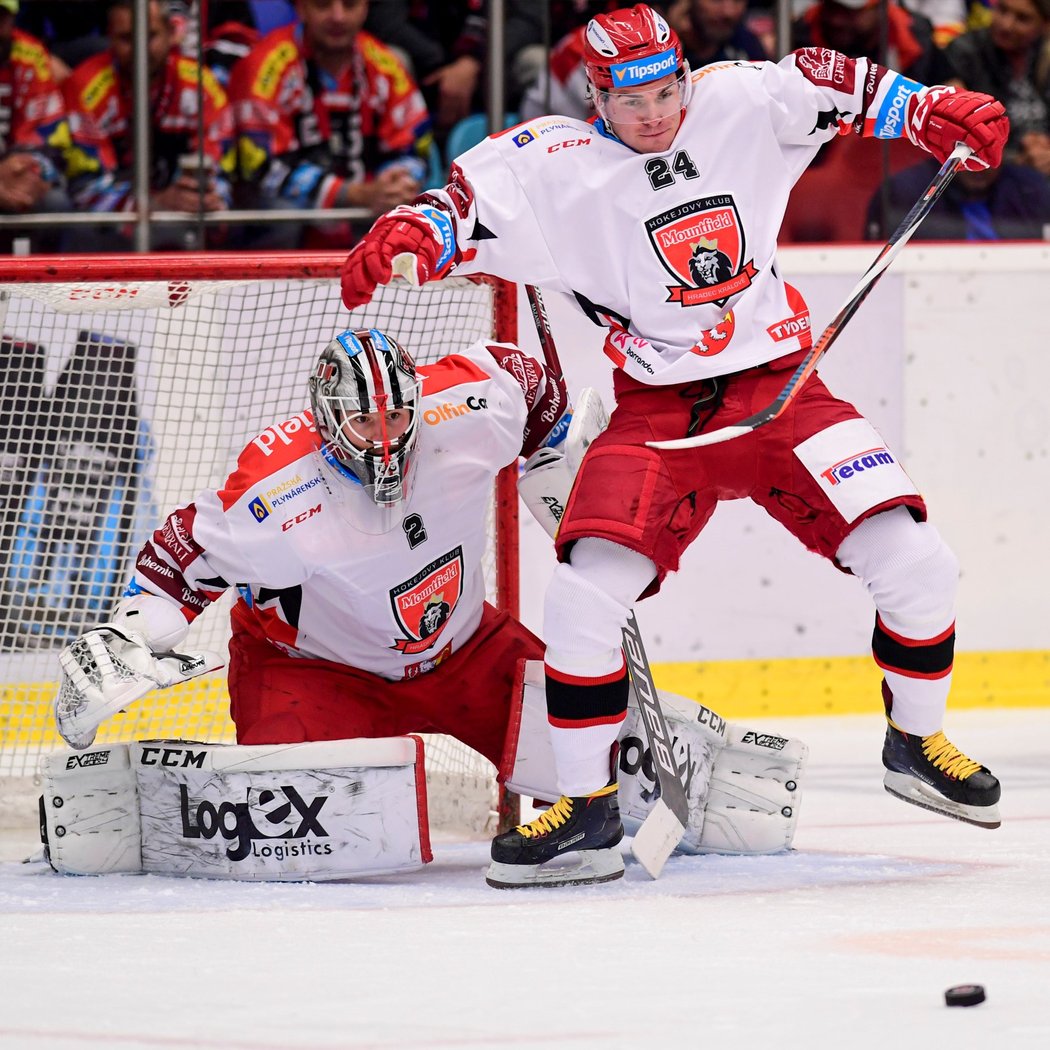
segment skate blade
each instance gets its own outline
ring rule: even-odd
[[[624,873],[624,862],[619,849],[614,847],[600,850],[584,850],[574,855],[576,863],[571,866],[564,866],[562,857],[545,865],[520,865],[492,862],[486,874],[486,881],[489,886],[499,889],[513,889],[540,886],[582,885],[608,882],[621,878]]]
[[[965,805],[946,798],[909,775],[887,771],[884,778],[884,786],[888,793],[901,800],[914,805],[951,818],[990,830],[1001,827],[1001,819],[997,805],[982,807]]]

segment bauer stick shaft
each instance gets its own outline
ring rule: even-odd
[[[626,662],[644,724],[660,796],[633,839],[632,853],[652,878],[658,878],[665,863],[684,835],[688,818],[688,800],[683,782],[673,755],[673,740],[661,705],[633,610],[621,634]],[[541,293],[536,287],[526,285],[526,292],[545,362],[552,371],[563,374]]]
[[[816,369],[817,365],[893,261],[928,215],[958,170],[973,152],[967,147],[959,143],[887,242],[871,265],[851,292],[845,303],[798,366],[784,387],[770,405],[738,423],[685,438],[647,442],[650,447],[665,449],[683,449],[718,443],[748,434],[778,418],[786,409]]]

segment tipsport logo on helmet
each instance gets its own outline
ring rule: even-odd
[[[677,70],[677,56],[673,48],[654,56],[648,56],[628,62],[615,64],[610,67],[614,85],[619,86],[635,86],[659,79]]]

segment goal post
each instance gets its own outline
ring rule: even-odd
[[[222,480],[243,445],[272,422],[290,418],[308,406],[307,375],[321,348],[346,327],[377,327],[397,337],[421,365],[482,339],[517,340],[517,288],[492,278],[455,278],[414,288],[400,281],[378,290],[372,302],[349,312],[342,306],[338,278],[345,253],[290,252],[261,255],[217,253],[12,257],[0,259],[0,826],[25,824],[35,818],[35,781],[41,755],[63,745],[50,719],[61,647],[106,616],[129,578],[135,552],[172,508]],[[167,737],[233,742],[224,675],[216,673],[173,690],[157,691],[100,727],[98,742]],[[431,812],[437,825],[491,831],[497,807],[504,827],[516,820],[515,798],[497,798],[494,769],[486,759],[448,737],[426,738]],[[518,601],[516,470],[510,466],[496,479],[491,506],[486,576],[490,602],[517,615]],[[186,646],[225,651],[233,593],[194,623]]]

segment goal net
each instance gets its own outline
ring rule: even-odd
[[[321,348],[346,327],[377,327],[401,340],[420,364],[457,350],[480,338],[516,339],[515,289],[494,281],[456,278],[415,289],[401,282],[379,290],[373,302],[349,313],[341,304],[337,279],[343,255],[320,253],[253,257],[217,253],[193,255],[0,259],[0,825],[25,825],[35,818],[35,779],[42,754],[63,746],[50,717],[61,647],[106,617],[129,579],[134,554],[171,509],[223,480],[238,452],[257,432],[308,407],[306,377]],[[154,692],[99,728],[98,743],[154,737],[233,742],[224,675],[218,672],[172,690]],[[493,767],[486,759],[448,737],[425,738],[431,818],[438,827],[489,831],[498,804]],[[516,543],[517,503],[511,470],[494,486],[486,570],[490,602],[517,612]],[[234,588],[226,600],[197,618],[186,645],[225,652]]]

